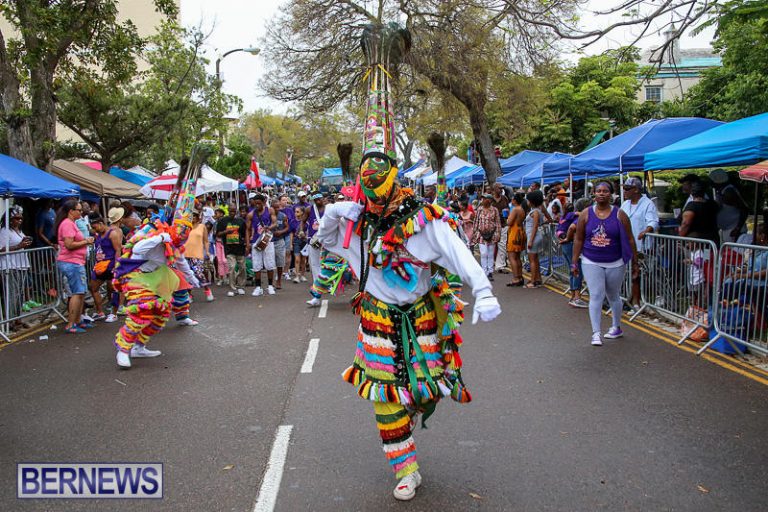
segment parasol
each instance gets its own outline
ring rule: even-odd
[[[754,216],[754,223],[752,244],[756,245],[758,210],[759,210],[758,199],[759,183],[768,183],[768,160],[766,160],[739,171],[739,175],[742,180],[755,182]]]

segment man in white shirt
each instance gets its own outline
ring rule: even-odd
[[[643,253],[649,246],[645,235],[659,230],[659,218],[657,209],[654,203],[642,193],[642,181],[636,177],[629,177],[624,184],[624,194],[625,200],[620,207],[629,218],[638,253]],[[640,286],[639,279],[633,279],[632,288],[632,301],[633,308],[639,308],[640,302]]]

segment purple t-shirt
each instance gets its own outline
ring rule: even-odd
[[[556,230],[556,235],[560,238],[565,238],[570,227],[573,224],[578,220],[578,216],[573,212],[567,212],[558,222],[558,226]]]
[[[252,232],[253,232],[251,243],[254,243],[259,237],[261,233],[259,231],[259,226],[267,227],[271,225],[271,216],[268,208],[265,207],[262,213],[260,215],[254,208],[251,223]]]
[[[313,224],[318,221],[323,217],[324,213],[324,208],[321,212],[318,208],[319,217],[314,214],[316,209],[314,205],[310,207],[310,211],[307,223],[307,235],[310,239],[318,230],[314,228]]]

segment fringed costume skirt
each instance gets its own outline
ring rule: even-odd
[[[344,380],[355,386],[359,395],[369,401],[401,404],[409,408],[418,409],[424,404],[437,401],[442,397],[450,396],[458,402],[469,402],[471,398],[458,373],[453,371],[458,354],[450,338],[445,339],[438,336],[438,318],[434,303],[429,294],[421,297],[415,304],[400,306],[385,303],[364,292],[359,309],[361,318],[354,362],[342,375]]]

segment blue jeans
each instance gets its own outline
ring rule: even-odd
[[[570,291],[581,290],[583,282],[583,273],[580,259],[578,263],[579,273],[578,277],[575,276],[571,268],[573,257],[573,242],[569,242],[561,245],[564,258],[568,266],[570,279]]]

